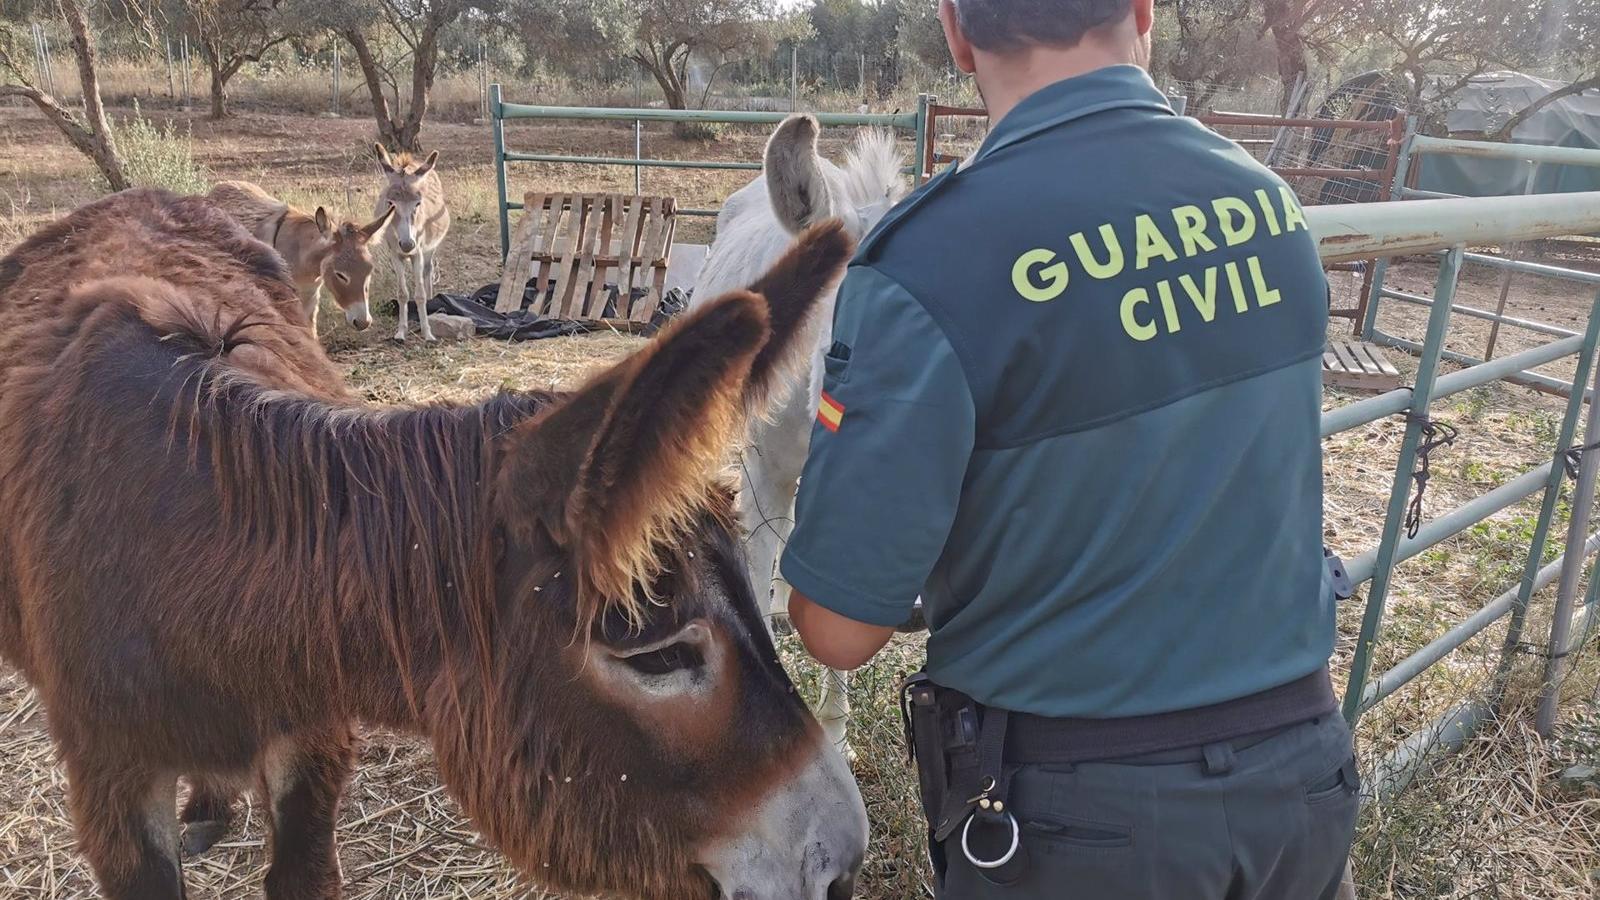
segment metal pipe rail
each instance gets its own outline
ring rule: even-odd
[[[1458,304],[1453,311],[1466,316],[1519,327],[1538,333],[1558,337],[1570,337],[1578,334],[1578,332],[1539,322],[1509,316]],[[1390,289],[1383,289],[1381,296],[1410,304],[1426,307],[1430,307],[1433,302],[1431,298]]]
[[[642,122],[676,122],[769,125],[780,123],[793,113],[759,111],[685,110],[641,108],[555,107],[505,102],[500,83],[489,85],[489,102],[494,144],[502,259],[510,252],[510,212],[523,206],[509,195],[507,162],[566,163],[580,165],[633,167],[635,174],[635,191],[641,191],[643,168],[760,171],[761,163],[726,160],[703,161],[644,158],[642,151]],[[505,121],[516,120],[572,120],[633,123],[635,130],[635,156],[631,158],[535,153],[511,150],[506,147]],[[926,154],[932,96],[920,95],[914,112],[896,114],[814,113],[818,123],[826,127],[881,127],[910,133],[915,143],[915,160],[922,161]],[[714,217],[718,210],[681,207],[676,211],[681,215]],[[925,175],[918,165],[908,169],[919,183]]]
[[[1504,380],[1543,392],[1568,397],[1573,391],[1572,383],[1531,371],[1524,370],[1504,376]],[[1425,348],[1423,344],[1389,335],[1380,330],[1369,336],[1371,341],[1380,345],[1403,349],[1413,354],[1419,353]],[[1453,351],[1443,350],[1441,356],[1448,361],[1469,368],[1485,364],[1483,360]],[[1586,400],[1592,392],[1585,390]]]
[[[1600,231],[1600,191],[1569,194],[1423,200],[1307,207],[1305,213],[1325,263],[1425,253],[1459,245],[1480,245]]]
[[[1535,493],[1548,482],[1552,467],[1557,464],[1553,461],[1529,471],[1481,496],[1429,521],[1418,530],[1416,537],[1402,539],[1395,555],[1395,563],[1405,561],[1444,541],[1461,533]],[[1376,567],[1377,551],[1376,547],[1346,564],[1346,572],[1353,585],[1359,586],[1372,578]]]
[[[1411,154],[1428,154],[1449,155],[1485,159],[1518,160],[1549,165],[1567,165],[1587,167],[1600,167],[1600,150],[1540,145],[1461,140],[1418,135],[1412,141],[1410,150]]]
[[[1571,355],[1582,350],[1583,336],[1576,336],[1547,344],[1496,360],[1442,376],[1437,381],[1434,392],[1436,399],[1459,393]],[[1401,388],[1381,395],[1342,406],[1323,414],[1321,432],[1323,437],[1350,430],[1388,416],[1403,413],[1410,407],[1412,400],[1411,389]]]
[[[1358,710],[1363,713],[1377,705],[1455,650],[1507,615],[1515,607],[1521,587],[1511,588],[1436,639],[1375,678],[1365,689]],[[1539,570],[1534,580],[1534,590],[1541,590],[1557,579],[1568,556],[1564,553]],[[1584,544],[1582,559],[1600,550],[1600,533],[1594,533]]]

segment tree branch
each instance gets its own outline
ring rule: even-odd
[[[1576,81],[1541,97],[1515,114],[1498,130],[1489,139],[1497,141],[1509,141],[1514,130],[1546,107],[1567,97],[1577,95],[1589,89],[1600,87],[1600,72],[1586,79]]]

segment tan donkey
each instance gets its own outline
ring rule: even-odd
[[[426,342],[434,340],[425,305],[435,292],[435,262],[437,252],[449,229],[450,216],[439,178],[434,168],[439,152],[433,152],[418,166],[409,154],[401,153],[392,157],[381,144],[374,144],[376,156],[384,175],[384,184],[375,206],[379,212],[392,207],[396,216],[384,240],[395,269],[399,285],[397,341],[405,341],[409,330],[408,301],[414,301],[418,310],[420,334]]]
[[[326,210],[320,206],[311,215],[269,195],[257,185],[243,181],[223,181],[214,186],[206,198],[243,225],[253,236],[271,246],[287,263],[312,332],[316,334],[320,292],[325,282],[352,328],[363,331],[371,325],[368,291],[374,266],[369,245],[391,219],[393,210],[384,211],[364,227],[348,221],[334,228]]]

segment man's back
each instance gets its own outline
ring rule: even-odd
[[[904,701],[941,900],[1054,900],[1065,895],[1126,900],[1329,900],[1338,895],[1357,813],[1359,784],[1349,728],[1338,713],[1327,669],[1336,629],[1321,547],[1320,362],[1326,335],[1326,281],[1300,208],[1285,185],[1233,144],[1174,114],[1146,74],[1155,9],[1150,0],[941,0],[940,15],[955,65],[973,75],[996,124],[980,152],[894,209],[864,243],[840,290],[822,395],[782,571],[793,589],[789,612],[806,647],[832,667],[858,666],[884,646],[920,591],[931,628],[926,671],[906,681]]]
[[[881,290],[843,291],[834,334],[841,347],[882,341],[871,305],[898,288],[921,307],[949,342],[971,397],[973,444],[947,540],[922,590],[930,621],[930,675],[988,704],[1038,715],[1113,718],[1196,708],[1255,694],[1322,670],[1332,648],[1332,599],[1322,584],[1319,395],[1326,317],[1325,277],[1291,190],[1234,144],[1171,112],[1141,69],[1110,67],[1045,88],[1010,113],[968,168],[945,176],[898,210],[863,244],[851,279],[882,282]],[[847,378],[829,389],[847,408],[872,404]],[[828,443],[871,442],[864,420],[857,435],[837,432],[818,453],[825,470]],[[794,553],[811,559],[804,532]]]

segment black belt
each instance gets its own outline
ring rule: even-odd
[[[1011,712],[1006,732],[1004,758],[1010,764],[1070,764],[1121,759],[1175,751],[1199,751],[1205,745],[1264,735],[1334,712],[1338,705],[1326,670],[1320,670],[1288,684],[1239,699],[1210,706],[1145,716],[1113,719],[1050,718]]]

